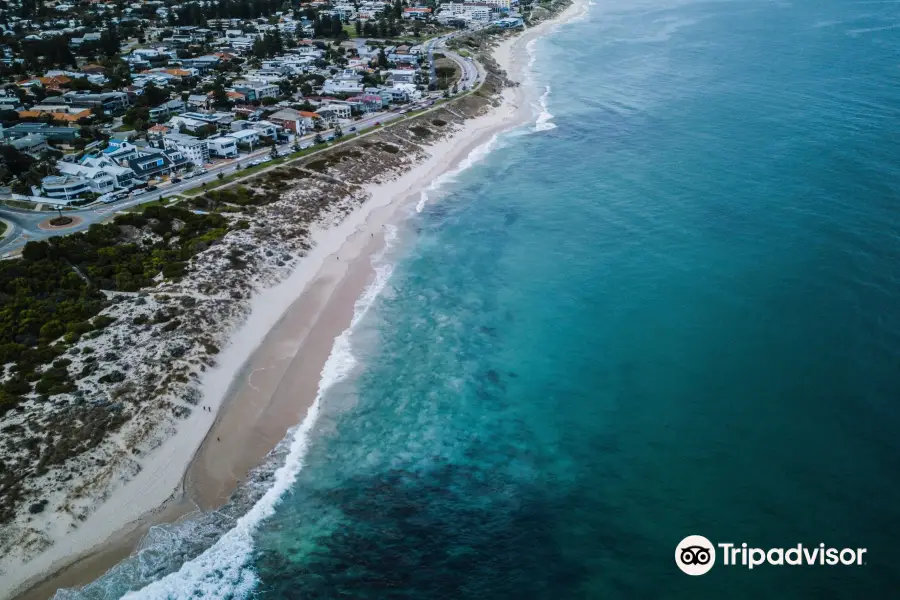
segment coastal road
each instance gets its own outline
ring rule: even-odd
[[[20,209],[4,206],[0,207],[0,216],[12,224],[13,230],[0,241],[0,251],[5,259],[20,250],[28,242],[85,230],[93,224],[107,220],[117,213],[139,205],[193,189],[217,180],[219,174],[230,174],[254,161],[267,158],[271,152],[271,147],[264,147],[233,160],[225,160],[207,167],[205,173],[173,184],[162,184],[155,190],[134,195],[117,201],[74,210],[66,210],[64,215],[80,217],[80,222],[75,226],[60,230],[43,230],[38,225],[53,216],[55,212]],[[350,124],[341,125],[345,134],[356,133],[371,132],[377,127],[405,117],[405,113],[416,110],[433,110],[439,108],[431,106],[440,95],[433,93],[398,110],[370,114]],[[460,91],[474,89],[482,80],[479,64],[445,48],[445,41],[459,34],[455,33],[428,41],[429,48],[440,48],[445,55],[459,64],[463,75],[458,83]],[[293,152],[295,141],[276,146],[279,155],[287,155]],[[315,133],[301,137],[298,141],[301,146],[312,145]],[[320,134],[327,139],[333,130],[325,130]]]

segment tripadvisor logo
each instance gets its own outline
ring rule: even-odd
[[[675,562],[684,573],[694,576],[705,574],[715,565],[718,551],[723,566],[743,566],[750,570],[762,565],[787,566],[860,566],[865,564],[864,556],[868,549],[863,548],[831,548],[821,544],[811,547],[807,547],[801,544],[787,548],[774,548],[766,549],[751,547],[747,544],[721,543],[715,545],[706,538],[698,535],[690,535],[682,540],[675,549]]]

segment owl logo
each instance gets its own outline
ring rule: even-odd
[[[685,573],[692,576],[702,575],[708,572],[712,568],[715,563],[715,547],[708,539],[702,536],[692,535],[683,539],[676,548],[675,557],[676,565]]]

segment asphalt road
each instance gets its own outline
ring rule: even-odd
[[[35,241],[84,230],[94,224],[108,219],[116,213],[141,204],[167,197],[198,187],[207,182],[215,182],[220,173],[229,174],[255,160],[269,156],[271,152],[271,147],[264,147],[251,153],[229,160],[223,160],[207,168],[206,173],[174,184],[162,184],[155,190],[106,204],[93,206],[88,208],[64,211],[64,215],[78,217],[82,220],[75,226],[60,230],[45,230],[40,228],[39,224],[54,216],[53,212],[0,207],[0,217],[9,224],[9,233],[0,240],[0,252],[6,257],[19,250],[29,241]],[[461,33],[455,32],[444,37],[431,39],[426,45],[430,56],[433,49],[438,49],[460,65],[463,75],[459,84],[459,91],[473,89],[482,79],[479,65],[445,48],[445,41]],[[357,133],[370,130],[378,124],[383,124],[403,117],[405,112],[429,107],[440,94],[434,94],[419,102],[404,106],[402,111],[388,111],[370,114],[350,125],[341,126],[346,135],[352,126]],[[293,153],[294,142],[276,146],[280,155]],[[315,133],[300,138],[300,145],[312,143]],[[326,137],[331,133],[323,130],[322,135]]]

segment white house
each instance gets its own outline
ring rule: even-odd
[[[351,119],[351,106],[344,104],[327,104],[319,107],[316,112],[328,123],[335,123],[341,119]]]
[[[178,133],[170,133],[163,136],[163,141],[165,148],[175,150],[179,152],[190,162],[198,166],[202,166],[209,162],[209,150],[205,141],[191,136]]]
[[[226,135],[231,138],[238,144],[248,145],[252,149],[259,146],[260,141],[259,136],[259,132],[253,129],[248,128],[232,132]]]
[[[228,158],[234,157],[238,155],[237,141],[229,135],[224,135],[220,137],[208,138],[206,141],[210,155],[213,156]]]

